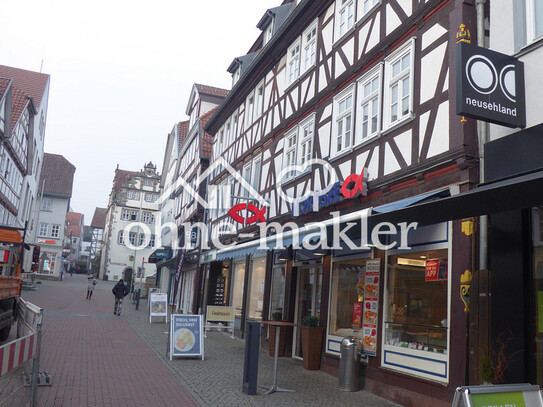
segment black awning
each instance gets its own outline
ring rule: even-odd
[[[373,214],[369,219],[369,225],[375,225],[381,222],[390,222],[394,223],[405,222],[417,222],[421,225],[428,225],[446,221],[478,216],[543,205],[543,170],[491,183],[478,185],[475,189],[449,197],[445,197],[433,201],[416,204],[385,213]]]

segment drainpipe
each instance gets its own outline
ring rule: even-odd
[[[484,215],[479,217],[480,223],[480,231],[479,270],[487,270],[487,263],[488,249],[487,245],[488,233],[488,215]],[[488,123],[481,121],[477,121],[478,135],[479,163],[479,182],[484,183],[484,146],[488,141]],[[477,45],[481,47],[485,47],[484,6],[487,0],[476,0],[477,35]]]

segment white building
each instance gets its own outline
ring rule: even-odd
[[[145,278],[156,273],[156,265],[148,263],[149,257],[155,249],[155,225],[157,225],[159,188],[160,177],[153,164],[149,161],[140,172],[136,172],[116,169],[108,204],[104,235],[104,249],[101,260],[100,277],[105,279],[117,281],[122,278],[128,283],[133,282],[134,269],[137,277],[136,284],[143,283]],[[143,273],[137,273],[143,267]]]
[[[61,155],[45,153],[40,181],[40,196],[38,201],[39,213],[37,220],[37,236],[34,243],[39,247],[40,252],[39,263],[36,271],[40,274],[51,276],[55,278],[60,276],[60,272],[64,257],[63,253],[66,230],[66,215],[68,211],[72,192],[74,175],[76,168]]]

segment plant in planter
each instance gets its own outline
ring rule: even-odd
[[[323,334],[324,329],[321,325],[319,317],[313,316],[305,316],[302,321],[301,333],[302,339],[302,345],[303,367],[308,370],[319,370],[320,368]]]
[[[269,326],[268,346],[269,356],[275,356],[275,345],[276,327],[272,325]],[[282,327],[280,330],[279,344],[278,349],[278,357],[284,357],[286,338],[286,327]],[[282,321],[282,311],[276,311],[271,314],[271,320],[276,321]]]

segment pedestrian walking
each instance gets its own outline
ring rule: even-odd
[[[123,279],[120,279],[117,284],[113,287],[112,292],[115,297],[114,314],[120,316],[121,312],[122,305],[123,299],[128,293],[129,291],[127,285],[124,284]]]
[[[95,276],[91,274],[88,278],[87,298],[89,301],[92,297],[93,291],[94,291],[94,287],[97,283],[97,280],[93,277]]]

